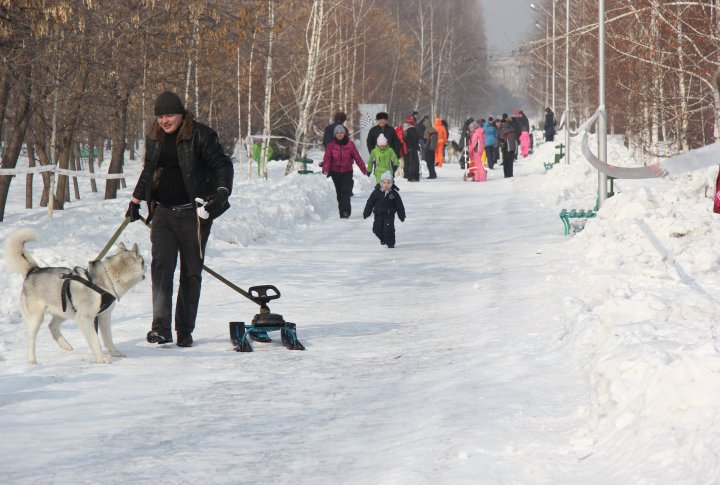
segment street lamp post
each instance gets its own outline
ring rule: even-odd
[[[552,42],[553,50],[553,94],[552,101],[553,113],[558,113],[555,110],[555,0],[552,0],[553,4],[553,44]]]
[[[598,32],[599,42],[598,48],[599,56],[599,112],[597,132],[598,136],[598,157],[602,164],[607,164],[607,121],[605,101],[605,45],[604,41],[605,35],[605,0],[598,0],[599,24],[599,28]],[[598,170],[598,208],[602,207],[607,197],[607,175]]]
[[[569,131],[570,111],[569,84],[569,43],[570,21],[570,0],[566,0],[566,20],[565,43],[565,114],[566,112],[565,121],[565,130],[566,164],[570,164],[570,135]]]
[[[531,2],[529,5],[533,10],[546,14],[546,38],[548,38],[548,17],[551,17],[552,27],[551,47],[552,51],[551,56],[551,67],[552,73],[551,80],[550,99],[546,106],[549,104],[554,114],[556,111],[556,102],[555,104],[556,96],[555,84],[556,76],[556,44],[555,46],[556,38],[556,0],[552,0],[552,12],[550,13],[541,6]]]
[[[549,55],[548,48],[548,44],[546,44],[545,51],[545,64],[546,70],[545,77],[544,96],[543,105],[541,111],[546,107],[550,105],[550,69],[548,61]],[[549,36],[549,22],[546,17],[545,34],[546,40]],[[543,29],[538,22],[536,22],[535,27],[541,30]],[[531,8],[533,5],[531,3]]]

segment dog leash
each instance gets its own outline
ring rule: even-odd
[[[95,260],[96,261],[100,261],[104,257],[115,242],[130,222],[130,217],[126,217],[122,223],[117,229],[106,245],[101,251]]]
[[[238,286],[204,264],[203,263],[202,269],[207,272],[226,285],[230,288],[239,293],[246,298],[252,301],[257,304],[262,306],[262,302],[251,294]],[[151,225],[147,224],[146,219],[141,216],[140,219],[150,230]]]

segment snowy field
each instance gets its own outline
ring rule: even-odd
[[[125,484],[129,483],[284,484],[708,484],[720,483],[720,356],[718,344],[720,229],[711,208],[717,168],[651,181],[619,181],[599,215],[573,236],[564,236],[559,210],[593,208],[598,177],[572,144],[572,163],[543,169],[555,151],[550,143],[515,164],[515,178],[504,180],[499,166],[485,183],[464,182],[458,164],[444,165],[437,180],[397,181],[408,214],[405,223],[397,223],[397,247],[381,247],[361,213],[372,184],[357,172],[351,219],[338,219],[332,182],[319,174],[282,176],[284,163],[272,163],[269,180],[244,180],[238,166],[230,210],[214,223],[205,264],[241,287],[274,283],[283,295],[269,307],[295,323],[306,352],[288,351],[278,343],[256,344],[254,354],[235,353],[228,337],[228,321],[250,321],[258,307],[211,276],[205,275],[194,348],[146,344],[151,317],[150,275],[121,299],[113,313],[115,343],[128,357],[97,365],[73,321],[63,327],[74,352],[60,350],[45,325],[38,336],[38,366],[25,363],[26,338],[17,302],[23,280],[0,263],[0,472],[2,484]],[[24,210],[24,178],[14,179],[0,241],[20,227],[33,227],[41,236],[28,249],[45,266],[83,266],[96,257],[121,222],[139,171],[137,160],[128,166],[128,186],[117,200],[105,201],[81,180],[81,197],[48,219],[46,209]],[[119,240],[138,244],[148,264],[150,260],[149,232],[139,221],[129,226]],[[629,167],[635,163],[616,138],[610,139],[609,161]]]

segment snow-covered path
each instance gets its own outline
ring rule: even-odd
[[[47,364],[1,376],[4,390],[2,436],[14,452],[0,454],[0,465],[14,482],[77,483],[165,482],[258,483],[520,483],[569,478],[568,468],[578,461],[568,450],[576,407],[588,395],[581,377],[549,344],[561,334],[562,295],[557,293],[559,283],[545,284],[566,262],[569,254],[555,250],[563,241],[561,224],[554,211],[537,209],[538,189],[520,166],[516,178],[504,181],[496,169],[488,184],[462,183],[459,168],[446,165],[439,180],[411,184],[399,182],[409,219],[397,224],[398,244],[394,251],[379,245],[361,214],[366,196],[355,195],[351,220],[329,217],[246,247],[215,242],[209,247],[207,265],[241,286],[273,283],[283,294],[270,308],[296,323],[307,352],[288,352],[278,344],[256,344],[254,354],[236,354],[228,341],[227,321],[251,319],[256,307],[207,274],[194,349],[152,348],[143,338],[149,323],[149,284],[143,284],[124,299],[114,326],[115,340],[129,356],[106,366],[87,364],[85,344],[71,323],[67,331],[78,350],[62,354],[46,336],[38,355]],[[12,360],[22,359],[21,344]]]

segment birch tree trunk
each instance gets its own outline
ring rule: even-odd
[[[240,47],[238,44],[236,55],[237,64],[236,81],[237,114],[238,121],[237,130],[237,139],[239,143],[242,139],[242,123],[241,100],[241,52]]]
[[[677,132],[679,147],[681,151],[689,151],[688,130],[688,100],[686,79],[684,73],[685,68],[684,45],[683,23],[678,19],[676,24],[677,34],[677,46],[676,50],[678,61],[678,89],[680,101],[680,107],[677,119]]]
[[[186,77],[184,97],[185,102],[187,103],[189,98],[191,77],[193,67],[193,63],[195,58],[195,53],[196,35],[198,27],[198,20],[194,15],[191,19],[191,42],[190,51],[188,55],[186,73]]]
[[[288,161],[285,170],[285,176],[293,171],[295,166],[295,159],[299,156],[304,157],[306,153],[305,142],[307,134],[311,109],[317,88],[317,74],[320,57],[321,35],[325,26],[324,0],[314,0],[306,30],[306,43],[308,48],[306,69],[298,99],[298,117],[296,139],[292,155]]]
[[[25,197],[25,205],[26,209],[31,209],[33,206],[33,174],[31,173],[26,174]],[[36,157],[35,152],[34,145],[30,139],[30,137],[26,137],[26,141],[25,141],[27,153],[29,167],[36,167],[35,159]]]
[[[273,49],[275,25],[275,0],[268,0],[268,20],[269,24],[268,43],[268,55],[266,64],[265,77],[263,140],[260,161],[260,176],[267,179],[268,148],[269,148],[271,132],[271,101],[273,78],[272,68],[273,60]]]
[[[434,46],[434,4],[430,4],[430,30],[429,34],[430,38],[430,65],[431,91],[430,120],[431,124],[436,116],[437,110],[437,106],[436,104],[437,100],[435,95],[436,91],[436,79],[435,74],[436,66],[434,56],[435,51]]]
[[[425,56],[426,52],[425,27],[425,9],[422,7],[421,0],[418,0],[418,5],[417,9],[418,13],[418,30],[415,35],[419,46],[418,67],[418,71],[421,81],[426,68],[426,60]],[[417,95],[414,107],[419,108],[423,92],[422,82],[419,82],[417,90]]]
[[[253,85],[252,80],[253,62],[256,43],[257,30],[253,28],[253,33],[250,50],[248,70],[248,88],[247,97],[248,101],[247,106],[247,137],[246,141],[247,163],[247,176],[248,180],[252,178],[252,165],[253,161],[252,154],[253,149],[252,128],[252,89]]]
[[[199,70],[198,53],[200,49],[200,43],[201,39],[200,35],[197,31],[197,20],[195,29],[196,39],[194,39],[194,44],[193,48],[194,54],[194,70],[195,106],[195,110],[196,116],[200,117],[199,91],[198,72]]]

